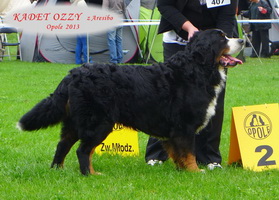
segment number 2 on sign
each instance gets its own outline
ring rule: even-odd
[[[272,165],[276,165],[276,161],[275,160],[271,160],[267,161],[268,157],[269,159],[271,155],[272,157],[273,151],[272,147],[271,147],[267,145],[264,145],[256,147],[255,152],[262,152],[263,148],[264,149],[266,150],[266,154],[259,160],[258,165],[259,166],[265,166]]]

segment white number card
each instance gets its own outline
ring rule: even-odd
[[[221,6],[228,5],[231,3],[231,0],[206,0],[207,8],[212,8]]]

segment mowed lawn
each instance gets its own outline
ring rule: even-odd
[[[93,164],[96,170],[103,174],[85,177],[80,174],[75,151],[78,144],[73,147],[65,161],[65,169],[49,169],[59,139],[60,125],[50,128],[33,132],[20,132],[15,127],[17,120],[38,102],[52,92],[61,80],[74,65],[43,63],[32,63],[16,61],[6,61],[0,62],[0,200],[29,199],[118,199],[157,199],[164,199],[168,200],[175,199],[252,199],[279,199],[279,170],[256,172],[245,170],[240,166],[227,166],[230,141],[231,111],[232,107],[275,103],[279,103],[279,56],[274,56],[270,59],[262,59],[262,63],[257,59],[248,58],[244,64],[229,70],[228,75],[225,104],[225,114],[220,148],[223,156],[223,169],[201,173],[193,173],[176,170],[173,163],[169,161],[159,166],[148,166],[144,161],[145,148],[148,136],[139,132],[139,141],[140,155],[135,157],[126,157],[106,155],[94,155]],[[278,146],[274,147],[274,151],[279,151],[279,140]],[[279,169],[279,158],[276,158],[277,165]]]

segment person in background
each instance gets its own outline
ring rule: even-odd
[[[250,25],[250,29],[252,32],[252,44],[254,48],[250,57],[258,57],[258,56],[267,58],[270,57],[269,50],[269,30],[271,27],[271,23],[251,23]],[[266,0],[250,0],[251,3],[248,11],[244,11],[240,14],[247,18],[252,19],[270,19],[270,18],[272,11],[272,9]],[[260,50],[261,47],[261,52]]]
[[[216,1],[196,0],[158,0],[157,6],[162,16],[159,26],[158,33],[163,33],[163,37],[164,59],[167,59],[177,52],[185,49],[186,44],[196,31],[212,28],[218,28],[224,31],[228,37],[232,37],[235,28],[236,20],[236,16],[237,0],[231,0],[226,4],[212,4]],[[219,148],[222,127],[224,107],[224,100],[225,92],[223,91],[220,95],[217,101],[216,113],[205,129],[195,137],[195,150],[197,161],[200,164],[206,165],[211,170],[217,168],[222,168],[221,163],[222,160]],[[168,159],[168,153],[164,150],[160,141],[155,138],[150,137],[147,145],[145,159],[149,165],[161,164]]]
[[[75,60],[76,64],[80,64],[87,63],[88,59],[87,52],[87,37],[88,36],[79,34],[77,37],[75,52]]]
[[[120,26],[108,31],[107,35],[108,41],[109,50],[110,54],[110,62],[113,63],[122,63],[123,59],[122,40],[122,36],[123,28],[124,27]],[[121,15],[124,15],[125,9],[124,0],[103,0],[102,8],[108,9],[117,13]]]
[[[88,62],[87,47],[87,35],[85,34],[79,34],[77,37],[76,41],[75,56],[75,60],[76,64],[81,64],[86,63]],[[83,0],[70,0],[71,4],[74,6],[87,6],[86,2]]]

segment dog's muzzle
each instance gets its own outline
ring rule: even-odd
[[[237,64],[241,64],[244,63],[240,60],[231,56],[232,55],[240,52],[244,47],[245,41],[243,39],[235,38],[227,38],[228,40],[229,51],[224,55],[221,56],[220,60],[220,64],[225,67],[236,66]]]

